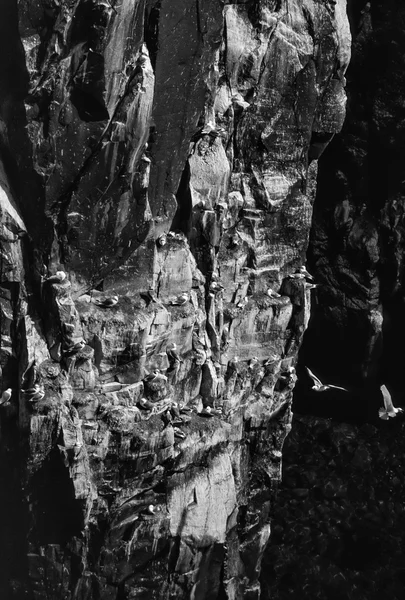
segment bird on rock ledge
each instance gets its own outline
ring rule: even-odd
[[[57,271],[54,275],[47,277],[45,280],[46,283],[60,283],[64,282],[67,278],[67,274],[63,271]]]
[[[116,305],[117,304],[119,299],[117,295],[114,295],[110,297],[98,298],[92,298],[92,302],[98,306],[102,308],[110,308]]]
[[[0,400],[0,406],[6,403],[10,400],[12,394],[12,390],[11,388],[7,388],[2,394]]]

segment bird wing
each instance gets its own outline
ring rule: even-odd
[[[349,391],[345,388],[331,384],[328,385],[329,388],[337,389],[347,392]]]
[[[307,366],[306,369],[310,377],[314,382],[315,386],[316,385],[322,386],[323,384],[322,383],[313,373]]]
[[[389,412],[393,412],[394,408],[392,400],[391,395],[386,386],[382,385],[380,389],[383,395],[384,406],[386,411]]]

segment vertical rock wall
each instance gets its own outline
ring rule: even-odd
[[[290,408],[297,354],[309,316],[311,290],[304,277],[291,277],[304,264],[316,187],[317,159],[343,122],[345,111],[344,74],[351,54],[345,0],[321,2],[292,0],[228,3],[217,0],[191,3],[184,0],[19,0],[7,0],[1,23],[2,62],[0,71],[1,347],[2,389],[12,388],[12,398],[1,405],[1,452],[18,460],[11,490],[27,499],[10,514],[29,533],[26,547],[18,536],[8,542],[12,551],[26,558],[10,582],[0,582],[11,597],[121,600],[133,598],[258,599],[261,556],[269,538],[272,489],[280,478],[283,441],[290,427]],[[12,477],[4,465],[0,474],[2,480]]]

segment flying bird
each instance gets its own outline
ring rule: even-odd
[[[384,420],[388,420],[390,417],[392,418],[396,417],[398,413],[403,412],[403,409],[394,407],[390,393],[385,385],[381,385],[380,389],[383,395],[384,407],[379,409],[379,417]]]
[[[337,389],[347,392],[349,391],[345,388],[331,384],[323,384],[320,380],[320,379],[316,377],[308,367],[306,367],[309,376],[313,381],[314,385],[312,386],[312,390],[316,392],[323,392],[332,389]]]

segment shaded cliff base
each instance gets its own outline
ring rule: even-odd
[[[270,542],[263,560],[262,577],[262,600],[324,599],[331,600],[399,600],[405,596],[405,572],[403,554],[405,535],[404,477],[405,473],[405,423],[403,418],[375,424],[355,425],[317,417],[294,415],[292,430],[285,443],[283,453],[283,478],[273,510],[272,531]]]

